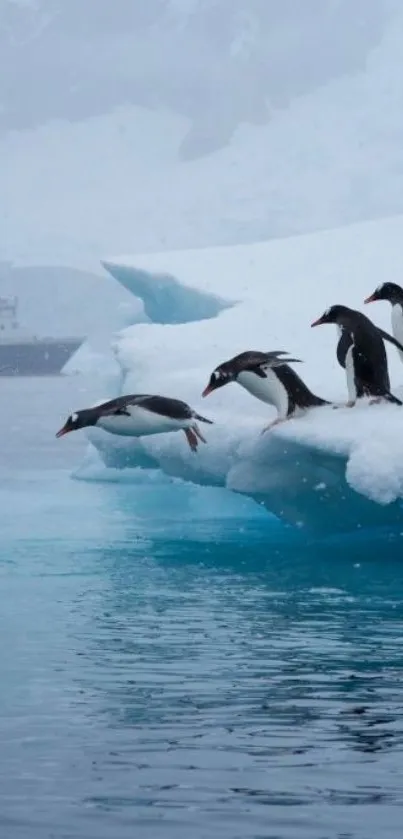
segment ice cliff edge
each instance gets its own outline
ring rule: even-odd
[[[216,421],[208,434],[208,443],[196,456],[187,453],[178,435],[123,441],[94,430],[88,435],[108,467],[146,466],[196,483],[227,486],[230,490],[248,494],[286,522],[323,531],[348,531],[373,525],[400,525],[403,521],[400,503],[403,493],[403,409],[389,405],[370,406],[364,403],[353,409],[318,408],[261,437],[260,431],[275,413],[233,383],[202,402],[201,393],[215,365],[246,349],[284,349],[305,360],[298,371],[312,390],[335,402],[346,400],[345,374],[335,361],[336,335],[333,327],[310,331],[309,323],[328,306],[337,302],[363,309],[363,299],[384,279],[398,282],[403,218],[397,217],[317,234],[243,246],[216,248],[104,260],[104,266],[141,300],[151,321],[121,330],[114,344],[115,355],[125,373],[123,392],[157,392],[185,399]],[[402,393],[403,368],[393,347],[387,350],[394,393]],[[390,331],[390,309],[384,303],[365,311],[376,323]]]

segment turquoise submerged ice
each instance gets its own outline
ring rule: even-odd
[[[259,431],[275,416],[275,410],[258,401],[234,383],[201,400],[201,393],[216,365],[246,349],[283,349],[304,360],[297,370],[314,392],[341,406],[347,397],[345,374],[336,361],[337,332],[333,326],[310,330],[310,323],[330,305],[338,302],[363,310],[363,299],[384,277],[397,282],[403,219],[399,217],[285,240],[241,246],[107,259],[104,264],[112,275],[143,302],[145,321],[124,329],[113,338],[113,349],[123,374],[115,386],[118,392],[156,392],[183,398],[216,422],[208,431],[208,445],[202,447],[197,457],[188,452],[180,435],[166,435],[142,441],[120,440],[95,429],[87,435],[106,467],[145,467],[202,485],[219,486],[249,496],[285,522],[318,534],[347,533],[370,527],[400,528],[403,523],[401,504],[403,492],[403,411],[394,405],[369,406],[365,401],[354,409],[321,407],[262,436]],[[395,347],[387,347],[393,392],[402,395],[403,368]],[[377,324],[390,331],[390,306],[376,303],[364,310]],[[84,468],[96,463],[90,452]]]

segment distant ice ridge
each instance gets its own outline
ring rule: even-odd
[[[228,146],[202,159],[181,162],[177,154],[190,123],[165,109],[151,111],[138,107],[122,107],[109,114],[74,123],[55,120],[34,130],[11,132],[0,139],[0,206],[4,219],[4,257],[23,257],[28,261],[48,261],[51,256],[68,264],[98,255],[104,247],[122,252],[126,247],[152,251],[257,240],[311,231],[403,211],[403,169],[401,163],[403,124],[403,78],[401,56],[403,11],[395,1],[381,43],[370,54],[364,72],[343,77],[291,102],[287,109],[272,109],[267,125],[240,125]]]
[[[341,404],[347,397],[345,374],[336,362],[336,328],[329,325],[312,331],[309,324],[329,305],[340,302],[363,310],[379,325],[391,332],[389,304],[363,305],[363,300],[383,278],[400,283],[403,217],[394,218],[288,239],[253,245],[105,259],[104,265],[142,300],[148,317],[152,308],[157,322],[140,323],[122,330],[113,340],[113,351],[122,371],[121,392],[153,392],[183,398],[216,423],[205,431],[209,443],[195,455],[188,451],[180,435],[163,435],[141,440],[115,438],[98,429],[89,430],[88,436],[106,466],[117,469],[143,467],[198,484],[220,486],[249,495],[286,522],[320,532],[345,531],[376,525],[403,525],[403,409],[392,405],[369,406],[366,402],[353,409],[320,407],[261,436],[261,430],[275,415],[274,410],[254,399],[237,384],[229,384],[203,401],[200,394],[217,364],[246,349],[284,349],[305,361],[297,370],[316,393]],[[395,348],[387,347],[393,392],[403,394],[403,368]]]

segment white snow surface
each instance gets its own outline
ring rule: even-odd
[[[275,415],[275,410],[253,398],[237,384],[230,384],[204,399],[200,397],[214,367],[243,350],[286,350],[305,362],[294,367],[313,391],[339,405],[347,400],[346,376],[336,359],[337,331],[332,325],[310,329],[310,325],[329,305],[340,303],[362,310],[377,324],[391,333],[391,308],[386,302],[363,306],[363,300],[383,279],[401,283],[401,250],[403,216],[335,230],[253,245],[109,258],[106,263],[115,270],[122,266],[131,271],[135,293],[137,271],[141,271],[141,292],[147,284],[158,299],[159,273],[169,273],[183,290],[191,288],[235,303],[212,318],[184,323],[141,323],[122,330],[113,340],[113,350],[125,373],[123,391],[157,393],[184,399],[216,424],[202,427],[209,443],[196,454],[189,452],[182,434],[161,435],[141,441],[119,440],[94,429],[88,436],[108,465],[148,466],[197,483],[220,485],[258,498],[273,512],[292,523],[308,523],[318,527],[334,526],[336,518],[353,528],[379,519],[380,510],[391,506],[400,521],[394,502],[403,496],[403,408],[386,404],[370,406],[365,399],[355,409],[319,407],[262,435],[261,430]],[[396,349],[387,344],[392,390],[397,396],[403,396],[403,368]],[[353,511],[358,495],[363,502]]]

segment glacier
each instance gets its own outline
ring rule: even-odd
[[[207,444],[195,455],[188,450],[180,435],[163,435],[137,440],[115,437],[95,428],[87,431],[90,449],[76,476],[86,476],[97,460],[110,470],[142,472],[144,481],[157,470],[170,478],[204,486],[223,487],[234,494],[247,496],[285,523],[316,534],[350,533],[380,527],[401,528],[403,521],[403,415],[400,407],[386,404],[371,406],[364,400],[352,410],[343,406],[347,396],[345,374],[336,361],[337,330],[331,326],[312,331],[309,324],[331,304],[342,303],[363,310],[380,326],[390,332],[390,307],[386,304],[363,305],[363,300],[383,279],[399,282],[403,215],[327,231],[255,244],[104,258],[103,267],[142,302],[147,319],[115,332],[110,347],[121,372],[114,393],[105,393],[105,398],[121,393],[153,392],[182,398],[215,422],[206,432]],[[304,360],[298,371],[313,391],[339,405],[316,408],[262,435],[262,428],[275,416],[275,411],[233,383],[202,400],[201,393],[217,364],[246,349],[283,349]],[[387,348],[393,392],[403,395],[403,369],[395,347]]]

